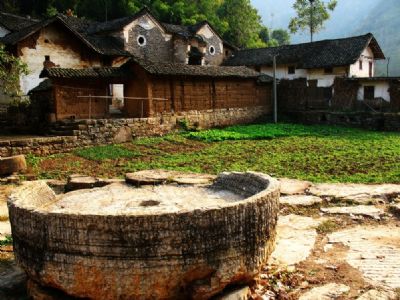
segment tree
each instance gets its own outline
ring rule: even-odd
[[[290,44],[290,36],[288,32],[286,30],[282,29],[276,29],[275,31],[274,29],[271,35],[271,39],[277,41],[277,43],[280,47],[282,45],[286,45]]]
[[[311,39],[311,43],[313,40],[313,35],[323,29],[323,25],[330,17],[329,11],[333,11],[336,7],[337,3],[337,0],[329,0],[328,4],[322,0],[296,0],[293,7],[298,15],[290,20],[289,28],[292,33],[298,32],[299,30],[304,31],[308,29],[310,33]]]
[[[218,16],[229,24],[228,29],[225,33],[224,36],[227,41],[239,47],[261,47],[266,45],[261,39],[259,34],[261,29],[262,29],[261,20],[257,10],[251,5],[250,0],[225,0],[218,11]]]
[[[0,79],[2,91],[3,93],[12,97],[17,97],[22,95],[22,92],[20,88],[20,75],[28,75],[28,70],[27,65],[18,58],[6,51],[4,46],[0,44]]]

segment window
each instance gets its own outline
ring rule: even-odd
[[[295,74],[295,66],[289,66],[288,69],[288,74]]]
[[[361,59],[359,62],[359,70],[363,70],[363,62]]]
[[[375,98],[375,87],[373,86],[364,86],[364,99],[367,100],[371,100]]]
[[[147,42],[145,37],[143,35],[139,35],[137,39],[137,41],[138,45],[142,47],[146,45],[146,41]]]
[[[332,74],[333,72],[333,67],[326,67],[324,70],[325,74]]]
[[[373,63],[371,62],[369,62],[369,77],[373,77]]]
[[[46,62],[50,61],[50,56],[48,55],[45,56],[45,60]]]
[[[215,53],[215,47],[214,46],[210,46],[209,49],[209,53],[212,55],[216,54]]]

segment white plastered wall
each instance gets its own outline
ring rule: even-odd
[[[369,63],[372,62],[372,77],[374,76],[375,66],[374,56],[372,51],[368,46],[362,53],[360,57],[354,64],[350,65],[349,77],[370,77],[369,74]],[[360,70],[360,61],[362,61],[362,70]]]
[[[341,77],[346,76],[347,72],[347,67],[337,67],[333,68],[333,74],[325,74],[325,69],[296,69],[294,74],[289,74],[288,71],[289,65],[277,65],[276,75],[278,79],[289,79],[289,80],[301,78],[305,78],[308,80],[318,80],[318,87],[328,87],[332,86],[336,77]],[[273,67],[262,67],[260,72],[267,74],[271,76],[273,75]]]
[[[26,94],[32,89],[45,79],[38,78],[44,67],[45,55],[50,56],[50,61],[57,66],[64,68],[74,68],[97,67],[101,66],[101,62],[96,60],[84,61],[79,53],[76,52],[65,44],[61,45],[56,42],[60,40],[60,35],[61,33],[52,27],[47,27],[42,29],[34,47],[23,47],[21,50],[22,55],[21,60],[27,64],[29,70],[29,74],[21,77],[21,88],[23,93]]]
[[[364,100],[364,87],[367,86],[373,86],[375,87],[374,98],[383,98],[385,101],[390,102],[389,82],[385,81],[360,81],[360,87],[359,87],[357,99],[361,101]]]

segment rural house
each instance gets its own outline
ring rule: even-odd
[[[271,110],[271,78],[267,76],[260,76],[259,72],[246,67],[210,66],[202,66],[173,63],[157,63],[137,58],[133,58],[118,68],[109,67],[86,69],[47,68],[43,70],[41,77],[49,78],[53,84],[48,86],[44,84],[36,89],[36,94],[40,92],[40,98],[48,101],[52,120],[99,118],[105,118],[109,117],[108,103],[106,98],[100,97],[107,92],[107,85],[111,83],[124,83],[124,94],[126,99],[123,111],[125,117],[132,118],[152,117],[166,113],[177,113],[191,111],[203,111],[223,109],[249,109],[253,110],[254,117],[267,113]],[[90,100],[83,95],[91,94]]]

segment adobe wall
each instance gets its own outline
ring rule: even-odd
[[[185,123],[190,127],[202,128],[203,129],[215,127],[250,123],[255,122],[268,115],[270,111],[265,107],[251,107],[197,111],[191,111],[173,114],[169,113],[161,114],[156,117],[146,118],[114,119],[83,120],[77,121],[73,124],[75,129],[71,132],[71,136],[61,137],[48,137],[29,139],[14,141],[0,141],[0,156],[7,156],[32,153],[36,155],[46,155],[63,152],[66,152],[79,147],[120,143],[130,140],[132,137],[161,136],[174,131],[181,129],[181,123]]]
[[[400,131],[400,113],[382,113],[360,112],[343,112],[321,111],[298,111],[294,112],[283,113],[292,121],[304,124],[318,124],[337,125],[355,127],[372,130],[395,131]]]

